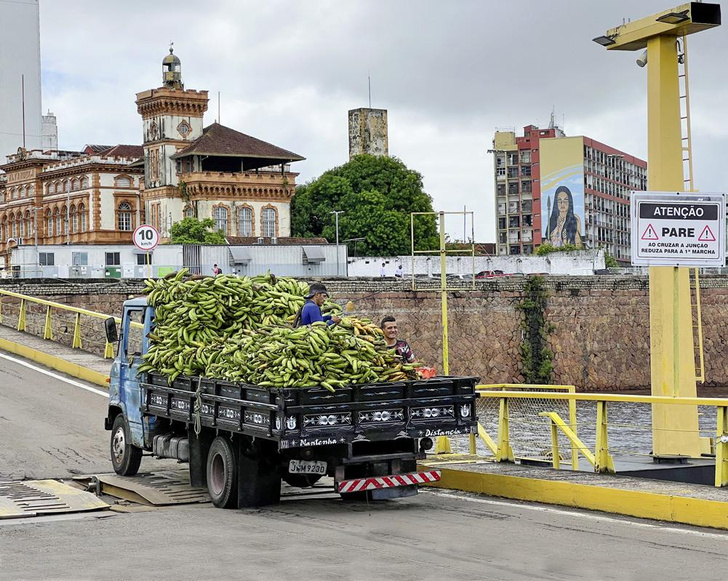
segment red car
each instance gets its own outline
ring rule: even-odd
[[[507,276],[502,270],[487,270],[478,272],[475,276],[475,279],[481,279],[494,278],[498,277]]]

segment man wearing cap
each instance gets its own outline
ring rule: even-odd
[[[297,316],[294,326],[309,325],[315,322],[323,321],[329,324],[339,323],[341,319],[337,316],[328,315],[322,315],[321,311],[321,307],[329,296],[326,287],[321,283],[312,283],[307,298],[308,299]]]

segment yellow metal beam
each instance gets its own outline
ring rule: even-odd
[[[671,38],[674,43],[676,37],[691,34],[715,27],[720,25],[720,6],[716,4],[690,2],[674,7],[644,18],[630,22],[608,30],[605,36],[614,42],[605,46],[609,50],[624,50],[628,51],[643,50],[647,45],[649,39],[660,37]]]
[[[572,443],[572,450],[577,450],[594,466],[596,466],[596,461],[595,457],[588,448],[584,442],[579,439],[575,431],[569,426],[565,422],[556,412],[540,412],[539,415],[543,417],[548,417],[551,421],[552,426],[560,429]],[[573,453],[577,458],[576,466],[572,469],[578,470],[578,455]],[[552,440],[553,438],[553,431],[552,433]]]

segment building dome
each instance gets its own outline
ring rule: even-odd
[[[165,56],[162,63],[163,71],[163,83],[165,87],[176,89],[182,89],[184,88],[181,75],[181,61],[173,52],[173,47],[170,45],[169,54]]]
[[[164,57],[162,64],[167,67],[175,65],[181,66],[181,62],[179,58],[173,53],[173,47],[170,47],[169,54]]]

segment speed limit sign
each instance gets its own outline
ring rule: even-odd
[[[133,232],[133,241],[136,247],[140,249],[140,250],[149,251],[153,250],[157,245],[159,241],[159,233],[152,225],[141,225]]]

